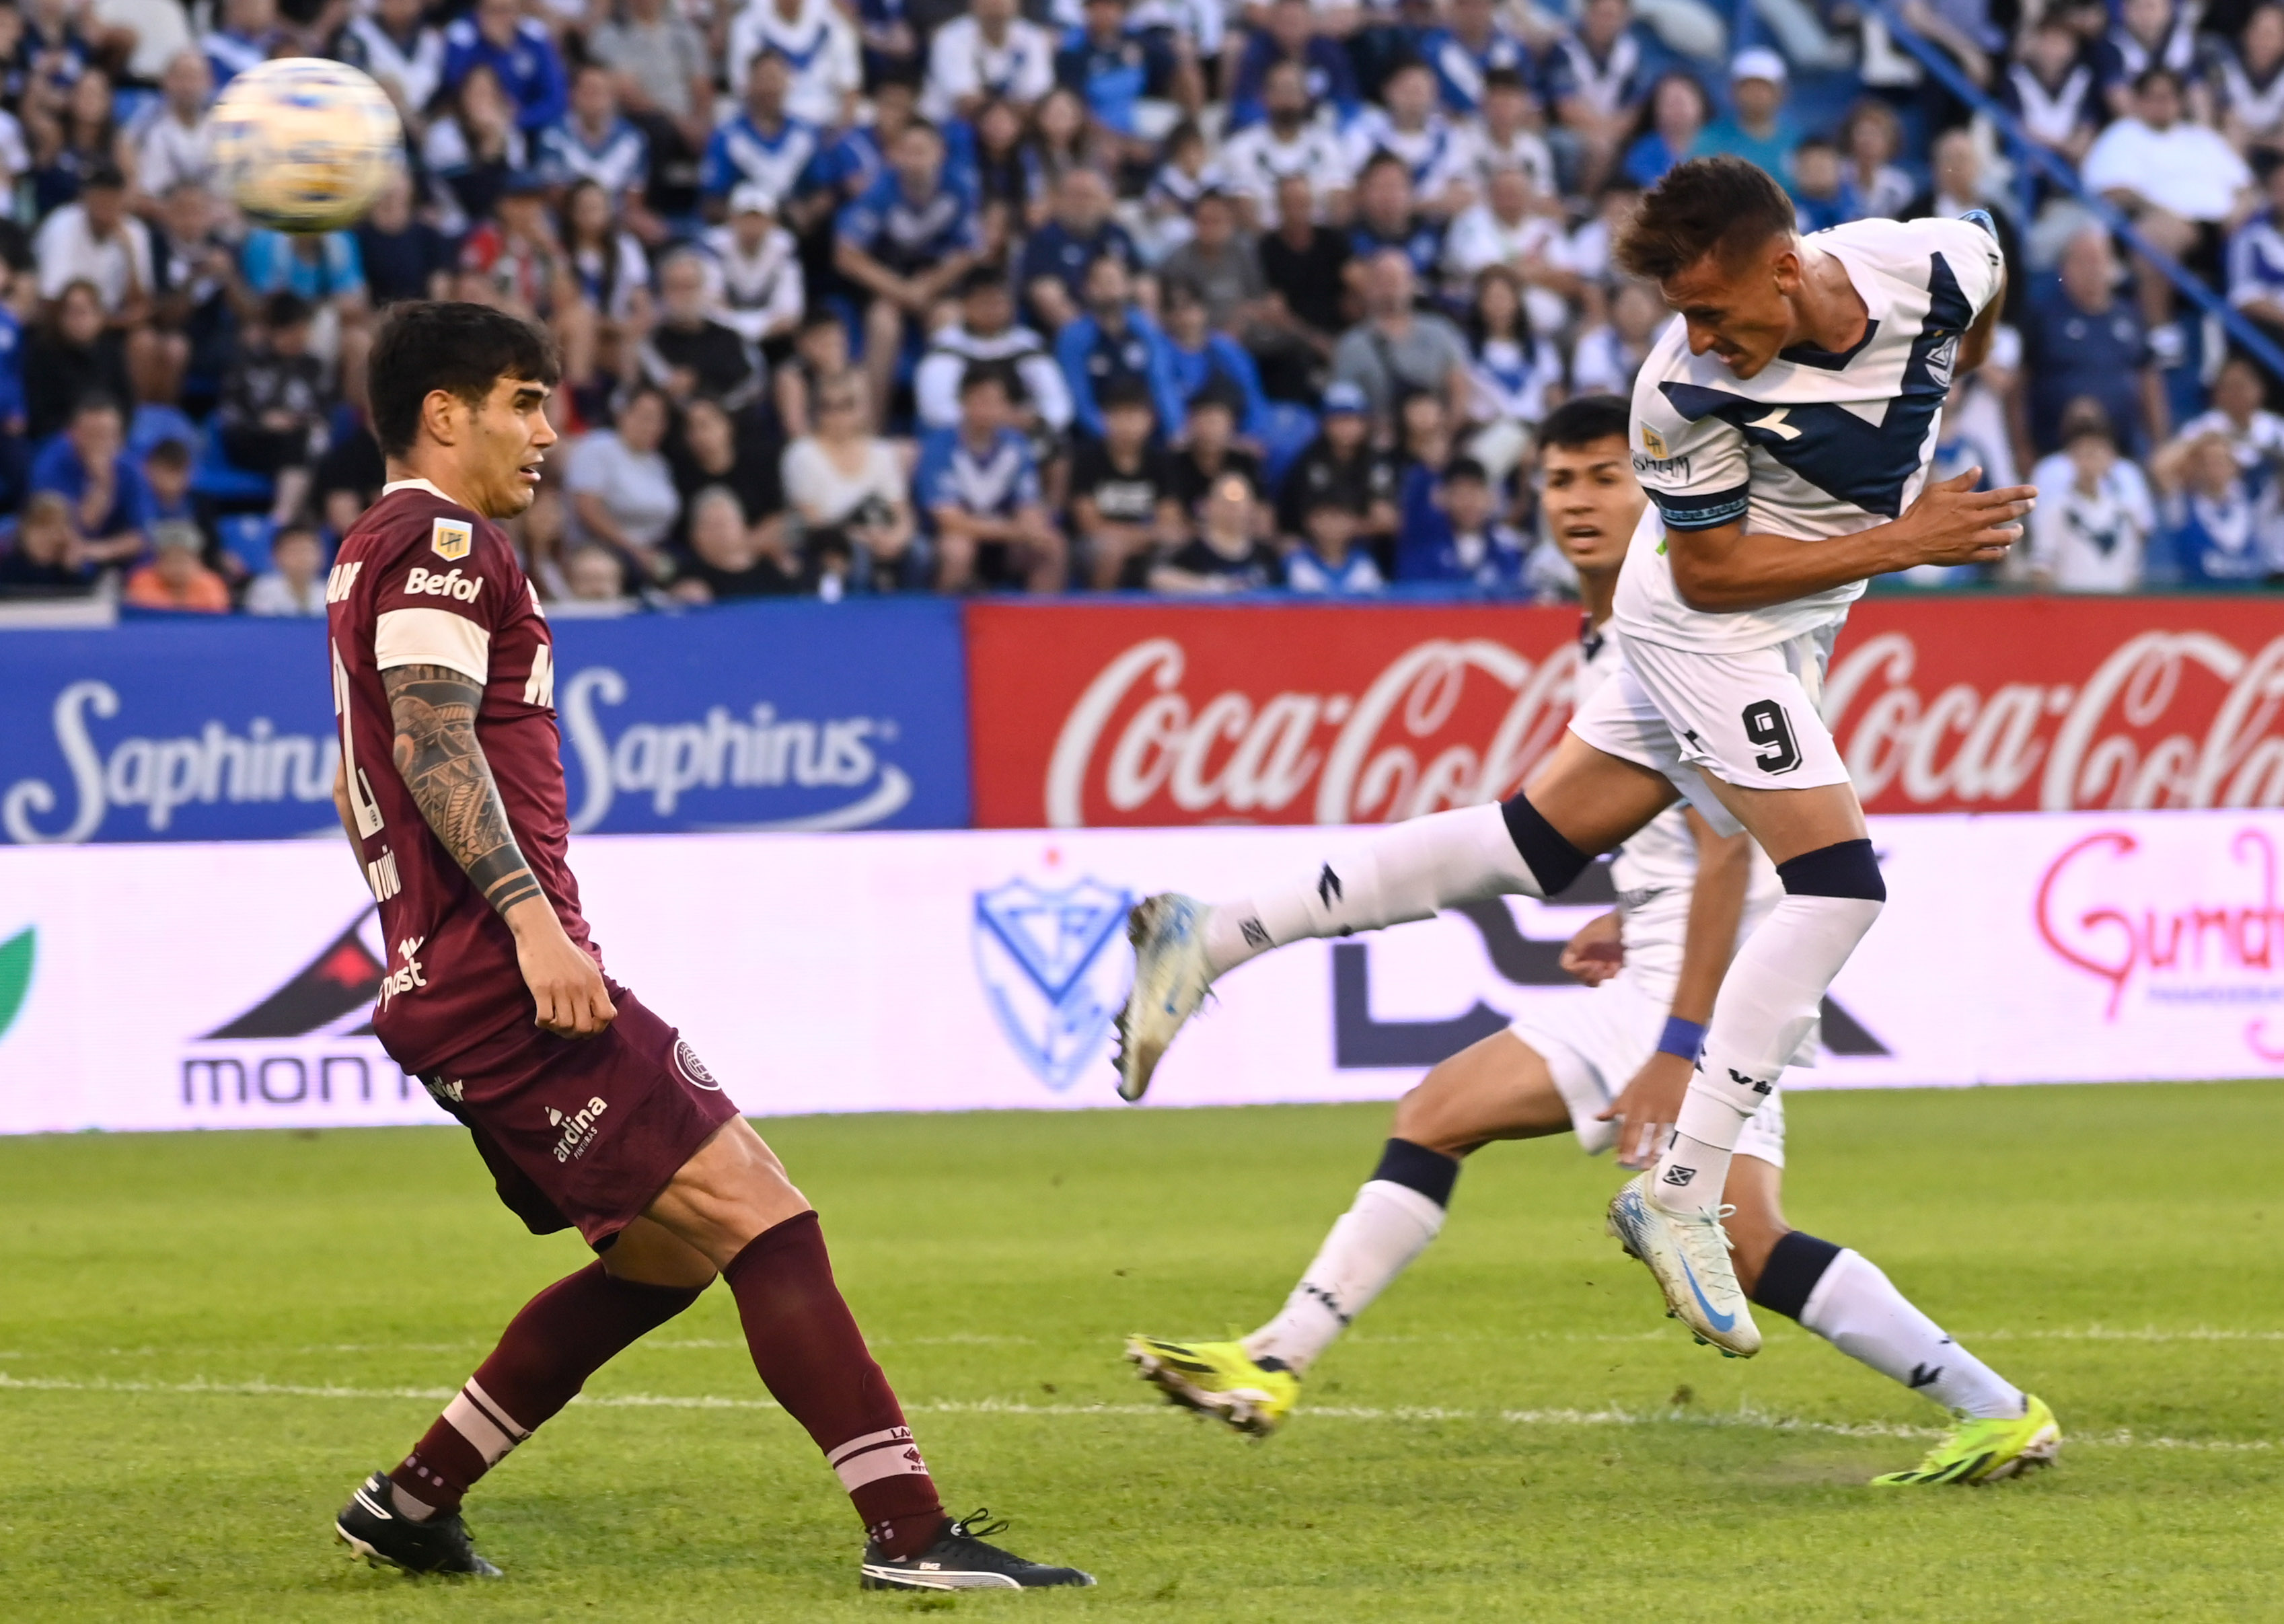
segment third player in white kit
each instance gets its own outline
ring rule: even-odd
[[[1723,836],[1748,828],[1775,864],[1785,893],[1737,952],[1663,1155],[1611,1203],[1612,1231],[1653,1270],[1670,1309],[1701,1338],[1740,1356],[1757,1352],[1759,1340],[1718,1214],[1731,1154],[1813,1021],[1826,989],[1879,912],[1885,893],[1860,808],[1817,707],[1825,652],[1866,578],[1919,564],[1987,561],[2018,540],[2032,490],[1973,491],[1979,471],[1933,486],[1927,472],[1952,375],[1983,359],[2004,288],[2004,267],[1992,235],[1975,221],[1861,222],[1801,238],[1783,188],[1748,162],[1717,157],[1681,163],[1649,194],[1615,246],[1625,269],[1654,281],[1678,314],[1640,371],[1632,404],[1632,465],[1658,506],[1637,528],[1614,616],[1626,666],[1589,699],[1524,791],[1498,806],[1461,808],[1390,826],[1281,886],[1229,904],[1154,896],[1136,910],[1137,982],[1122,1020],[1122,1091],[1134,1098],[1215,978],[1271,947],[1429,917],[1441,907],[1509,892],[1548,897],[1681,797]]]
[[[1619,907],[1581,930],[1564,951],[1563,966],[1598,990],[1551,1002],[1437,1066],[1401,1103],[1380,1163],[1276,1316],[1241,1341],[1194,1343],[1134,1337],[1128,1355],[1169,1399],[1259,1436],[1276,1429],[1300,1398],[1302,1375],[1440,1231],[1463,1159],[1488,1142],[1572,1132],[1589,1153],[1620,1144],[1622,1161],[1639,1166],[1665,1137],[1734,943],[1764,917],[1782,895],[1773,871],[1744,835],[1720,836],[1695,812],[1675,807],[1629,838],[1612,864]],[[1959,1346],[1863,1256],[1787,1226],[1779,1200],[1785,1136],[1781,1101],[1772,1094],[1741,1130],[1725,1191],[1740,1275],[1755,1301],[1793,1318],[1850,1356],[1955,1412],[1953,1431],[1918,1467],[1873,1480],[1883,1485],[1989,1481],[2051,1460],[2061,1440],[2051,1412]],[[1540,433],[1545,510],[1554,536],[1577,569],[1587,609],[1577,688],[1583,709],[1626,670],[1608,623],[1628,542],[1646,502],[1630,470],[1624,402],[1602,396],[1559,408]]]

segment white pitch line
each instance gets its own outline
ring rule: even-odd
[[[1748,1409],[1733,1412],[1553,1409],[1480,1410],[1432,1407],[1323,1406],[1308,1408],[1310,1418],[1399,1423],[1496,1421],[1519,1426],[1713,1427],[1856,1438],[1932,1439],[1941,1435],[1939,1429],[1885,1423],[1831,1423],[1770,1415]],[[364,1388],[253,1381],[166,1383],[14,1377],[0,1371],[0,1392],[121,1393],[192,1396],[278,1397],[360,1401],[400,1400],[448,1401],[456,1388]],[[1162,1403],[1048,1403],[986,1399],[972,1401],[933,1401],[904,1406],[907,1413],[1061,1417],[1167,1415],[1170,1408]],[[2100,1434],[2069,1433],[2066,1441],[2071,1447],[2147,1448],[2230,1453],[2273,1451],[2280,1446],[2272,1440],[2183,1439],[2119,1430]],[[767,1399],[705,1395],[629,1394],[579,1395],[572,1403],[599,1408],[776,1410],[782,1407]]]

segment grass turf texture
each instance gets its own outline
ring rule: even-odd
[[[859,1595],[855,1519],[806,1437],[762,1399],[723,1290],[629,1354],[476,1491],[470,1519],[505,1584],[416,1582],[348,1563],[329,1543],[329,1517],[363,1473],[400,1456],[528,1294],[583,1261],[575,1239],[532,1240],[496,1203],[458,1129],[0,1140],[0,1222],[12,1240],[0,1296],[0,1612],[13,1620],[182,1615],[271,1620],[875,1620],[941,1609],[1170,1620],[1574,1619],[2273,1618],[2284,1466],[2283,1313],[2266,1220],[2284,1089],[2239,1084],[1795,1097],[1793,1220],[1865,1253],[1979,1353],[2053,1403],[2074,1441],[2053,1472],[1985,1490],[1872,1491],[1865,1478],[1916,1459],[1936,1412],[1781,1320],[1756,1362],[1722,1362],[1657,1316],[1654,1287],[1600,1232],[1612,1173],[1560,1141],[1489,1149],[1462,1177],[1445,1237],[1320,1366],[1293,1425],[1261,1447],[1148,1402],[1117,1356],[1122,1332],[1214,1336],[1268,1315],[1374,1160],[1382,1107],[789,1120],[763,1124],[825,1216],[841,1277],[958,1511],[983,1500],[1015,1519],[1012,1548],[1096,1571],[1094,1592],[950,1598]]]

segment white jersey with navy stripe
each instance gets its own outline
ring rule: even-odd
[[[1997,242],[1978,225],[1963,221],[1866,219],[1814,234],[1804,241],[1839,260],[1868,310],[1863,338],[1842,354],[1802,346],[1786,350],[1751,379],[1740,380],[1715,355],[1692,355],[1682,320],[1670,321],[1637,375],[1631,403],[1635,471],[1654,501],[1636,533],[1616,597],[1615,622],[1627,636],[1684,650],[1731,653],[1768,647],[1840,621],[1864,587],[1860,582],[1758,610],[1709,614],[1687,608],[1676,591],[1665,551],[1665,532],[1711,528],[1742,519],[1748,530],[1815,542],[1854,534],[1897,519],[1921,492],[1939,436],[1942,408],[1962,334],[2000,289],[2003,265]]]

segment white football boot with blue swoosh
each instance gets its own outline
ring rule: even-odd
[[[1130,913],[1128,933],[1135,953],[1135,971],[1128,1001],[1117,1020],[1119,1095],[1129,1102],[1139,1101],[1148,1088],[1156,1066],[1181,1027],[1202,1004],[1212,980],[1205,953],[1201,926],[1210,909],[1192,897],[1169,892],[1145,899]]]
[[[1729,1260],[1730,1244],[1717,1214],[1675,1214],[1654,1201],[1647,1170],[1622,1187],[1609,1204],[1607,1228],[1630,1254],[1646,1264],[1659,1283],[1671,1316],[1681,1320],[1701,1341],[1713,1345],[1726,1356],[1749,1357],[1760,1351],[1761,1337]]]

